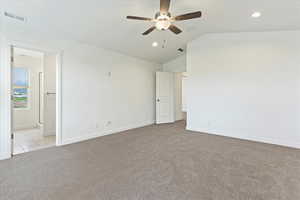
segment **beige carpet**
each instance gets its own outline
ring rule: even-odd
[[[0,200],[6,200],[154,200],[288,200],[300,200],[300,151],[294,149],[203,134],[185,131],[183,122],[170,125],[150,126],[63,147],[46,149],[17,156],[13,159],[5,161],[0,161]]]

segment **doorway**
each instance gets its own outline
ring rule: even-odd
[[[186,125],[186,90],[187,74],[184,72],[156,72],[156,124],[170,123],[174,123],[176,121],[183,121]]]
[[[16,47],[12,47],[11,55],[12,53],[11,74],[11,87],[12,91],[11,106],[11,112],[12,146],[12,155],[24,153],[45,148],[51,147],[56,145],[56,67],[56,54],[23,48]]]

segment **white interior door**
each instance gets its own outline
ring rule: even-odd
[[[43,122],[44,136],[55,135],[56,133],[56,55],[52,54],[45,54],[44,61],[44,86],[43,84],[44,90],[44,113]]]
[[[156,72],[156,123],[158,124],[167,123],[171,123],[175,121],[175,117],[174,96],[174,73],[168,72]]]

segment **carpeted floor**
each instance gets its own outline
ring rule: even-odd
[[[52,148],[24,154],[17,156],[13,159],[0,162],[0,200],[7,200],[156,200],[300,200],[300,150],[298,150],[271,145],[245,141],[210,135],[185,131],[183,121],[169,125],[155,125],[128,131],[118,134],[111,135],[80,143],[56,148]]]

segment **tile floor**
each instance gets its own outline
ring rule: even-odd
[[[53,146],[55,146],[55,136],[50,136],[44,137],[40,128],[35,129],[19,130],[14,133],[14,155],[32,151],[40,149],[47,148]]]

